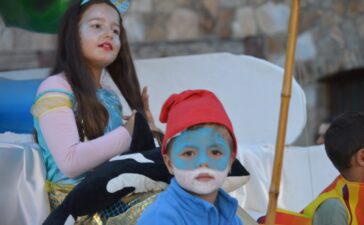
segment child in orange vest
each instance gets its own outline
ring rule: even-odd
[[[348,112],[341,115],[334,120],[328,129],[325,135],[325,146],[326,152],[330,160],[340,173],[338,177],[314,200],[300,213],[296,213],[282,210],[278,210],[276,218],[276,224],[285,225],[364,225],[364,112]],[[257,221],[263,225],[265,219],[264,217]]]
[[[338,170],[340,174],[331,185],[326,188],[303,212],[305,214],[313,215],[312,225],[317,225],[364,225],[364,112],[347,112],[335,119],[325,134],[325,146],[326,152],[332,163]]]

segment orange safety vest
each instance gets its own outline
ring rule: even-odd
[[[323,192],[300,213],[297,213],[285,210],[279,209],[277,210],[276,219],[276,225],[312,225],[312,220],[315,213],[317,209],[322,203],[328,199],[333,198],[339,199],[342,203],[346,210],[348,217],[348,225],[364,225],[364,183],[350,182],[346,180],[341,176],[338,176]],[[265,223],[265,217],[261,217],[258,221],[261,225]]]

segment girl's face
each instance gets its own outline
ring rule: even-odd
[[[96,4],[89,7],[83,14],[79,23],[79,33],[82,53],[85,58],[87,64],[91,70],[99,70],[111,64],[115,60],[120,49],[120,41],[119,37],[120,29],[119,24],[120,20],[119,13],[112,7],[104,3]]]

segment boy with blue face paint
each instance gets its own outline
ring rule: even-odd
[[[158,196],[156,201],[146,209],[138,221],[138,225],[150,224],[179,225],[237,225],[243,223],[236,214],[237,208],[237,201],[228,194],[221,188],[230,170],[236,154],[236,141],[231,123],[221,103],[213,93],[206,90],[189,90],[170,96],[163,105],[160,117],[161,122],[167,123],[165,135],[162,146],[162,154],[166,165],[170,173],[174,175],[168,188]]]

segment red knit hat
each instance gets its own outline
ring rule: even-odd
[[[166,131],[162,145],[162,154],[166,154],[166,147],[169,140],[188,128],[199,124],[212,123],[226,127],[230,133],[233,141],[233,156],[235,159],[237,148],[237,144],[232,125],[230,120],[222,104],[216,96],[212,92],[205,90],[189,90],[176,94],[172,94],[165,102],[161,109],[160,120],[162,123],[166,123]]]

